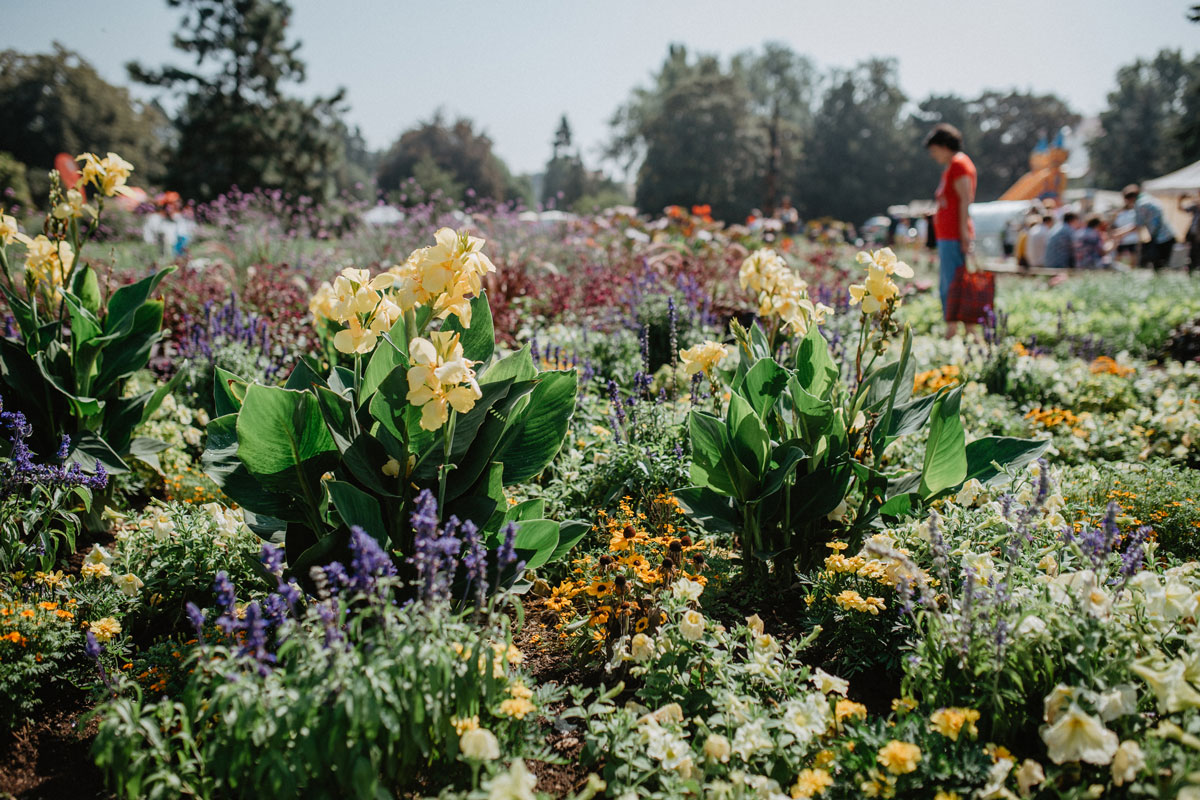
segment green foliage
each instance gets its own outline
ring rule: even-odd
[[[6,197],[4,205],[6,209],[13,204],[27,208],[32,206],[33,202],[27,179],[27,169],[25,165],[13,157],[12,153],[0,152],[0,194]]]
[[[14,410],[23,412],[34,433],[29,446],[41,455],[57,452],[64,436],[71,438],[68,457],[90,471],[99,464],[110,474],[129,472],[131,458],[152,463],[165,444],[134,434],[137,427],[148,420],[175,385],[173,380],[137,396],[125,396],[130,377],[147,366],[153,346],[162,338],[163,300],[151,299],[161,280],[175,268],[171,266],[103,294],[96,271],[78,258],[90,230],[82,230],[77,218],[47,226],[53,238],[43,243],[52,253],[50,266],[27,266],[20,282],[11,269],[8,249],[0,245],[0,259],[4,280],[0,286],[20,335],[0,338],[0,393]],[[90,531],[103,526],[97,516],[113,488],[111,483],[84,522]],[[58,205],[64,196],[55,180],[50,203]],[[38,243],[27,245],[28,259]],[[99,211],[92,221],[92,228],[99,223]]]
[[[1139,59],[1118,69],[1115,88],[1108,96],[1108,106],[1100,115],[1102,133],[1088,144],[1090,157],[1097,170],[1097,185],[1102,188],[1118,190],[1128,183],[1137,183],[1178,169],[1200,157],[1200,145],[1195,134],[1196,119],[1200,114],[1200,55],[1186,59],[1180,51],[1163,49],[1150,59]]]
[[[467,413],[454,412],[449,422],[434,432],[421,428],[421,410],[408,401],[409,342],[421,334],[430,317],[427,307],[401,318],[364,363],[357,360],[353,371],[337,366],[324,378],[309,360],[296,367],[284,388],[246,383],[236,376],[220,375],[215,400],[219,416],[209,422],[205,470],[228,496],[253,515],[251,527],[262,536],[279,535],[285,543],[290,569],[304,581],[310,567],[330,562],[344,549],[350,526],[359,525],[388,548],[411,556],[413,543],[410,519],[415,496],[426,487],[435,493],[442,516],[475,521],[489,550],[503,542],[502,529],[510,522],[518,524],[517,551],[531,569],[561,555],[558,523],[541,519],[545,505],[540,501],[509,507],[502,488],[535,478],[561,449],[576,402],[575,371],[536,371],[528,347],[493,362],[494,338],[486,293],[472,300],[472,327],[464,329],[452,318],[442,328],[459,332],[465,357],[486,364],[477,371],[482,395]]]
[[[684,46],[673,45],[652,89],[639,89],[613,119],[618,134],[612,150],[633,161],[641,157],[635,201],[639,208],[654,214],[671,205],[711,204],[714,216],[731,221],[740,221],[759,200],[758,173],[766,155],[765,144],[750,112],[751,95],[738,75],[724,68],[715,56],[703,56],[691,62]]]
[[[537,721],[562,694],[555,686],[530,687],[529,712],[512,713],[506,704],[532,683],[519,669],[505,615],[495,614],[473,625],[442,608],[413,603],[402,608],[380,597],[356,596],[312,602],[298,619],[287,621],[277,636],[277,668],[264,671],[213,630],[204,644],[188,651],[189,674],[179,695],[157,699],[126,683],[99,711],[99,727],[92,753],[122,798],[226,797],[387,797],[409,788],[420,774],[437,774],[439,784],[466,784],[470,777],[456,761],[460,743],[454,722],[474,718],[494,734],[504,754],[549,759]]]
[[[859,534],[880,515],[900,516],[956,489],[971,476],[986,481],[998,475],[991,463],[1027,463],[1047,446],[1043,442],[985,437],[966,446],[959,411],[961,389],[940,390],[937,394],[912,400],[913,370],[910,335],[906,332],[899,359],[876,367],[872,359],[854,392],[847,389],[816,325],[798,342],[794,369],[779,364],[771,355],[757,322],[751,332],[734,325],[742,357],[731,382],[731,394],[724,419],[696,408],[689,417],[693,485],[676,494],[698,520],[741,532],[744,567],[751,577],[758,573],[756,559],[775,560],[781,582],[790,583],[792,559],[809,568],[816,562],[821,537],[832,529],[829,517],[852,501],[852,495],[861,497],[853,522]],[[910,472],[885,473],[881,468],[883,453],[899,438],[929,428],[921,469]]]
[[[5,622],[0,640],[0,730],[7,732],[16,728],[39,708],[51,689],[63,691],[69,687],[69,679],[78,677],[80,662],[80,637],[74,615],[66,611],[67,606],[58,606],[49,592],[24,593],[7,590],[0,592],[0,612]],[[47,603],[54,608],[41,607],[38,603]],[[61,610],[70,617],[55,613]]]
[[[282,84],[304,82],[304,64],[298,56],[299,43],[288,43],[286,29],[292,8],[283,0],[168,0],[171,7],[184,9],[179,31],[173,40],[176,47],[196,60],[193,71],[171,65],[155,71],[133,62],[129,66],[131,76],[139,82],[187,93],[175,122],[178,138],[168,166],[167,181],[187,197],[210,199],[234,186],[282,189],[290,194],[323,197],[334,190],[333,172],[342,158],[346,129],[337,118],[344,92],[306,101],[283,94]]]
[[[45,174],[61,151],[73,156],[86,151],[100,153],[115,151],[137,166],[136,181],[154,182],[161,179],[163,158],[162,133],[168,121],[158,106],[140,104],[131,99],[127,89],[108,84],[82,56],[56,44],[51,54],[25,54],[10,50],[0,53],[0,117],[6,121],[0,129],[0,148],[29,169],[28,176],[38,197],[46,191]],[[20,180],[8,184],[6,176],[0,176],[0,188],[10,185],[19,190]],[[24,204],[30,204],[27,187]]]
[[[1063,491],[1073,512],[1067,515],[1076,520],[1082,519],[1091,524],[1098,523],[1098,514],[1112,501],[1121,509],[1117,520],[1125,527],[1150,526],[1161,553],[1184,561],[1200,558],[1200,474],[1194,469],[1159,461],[1143,464],[1130,464],[1098,462],[1070,468],[1063,476]]]
[[[903,113],[907,99],[898,82],[897,63],[888,59],[871,59],[846,72],[835,72],[816,111],[805,145],[805,158],[798,175],[801,192],[797,206],[810,217],[825,213],[840,219],[861,220],[879,212],[892,198],[911,196],[913,186],[934,186],[938,177],[919,146],[921,132],[908,125]]]
[[[179,630],[185,624],[185,606],[189,601],[205,607],[212,598],[213,576],[224,571],[236,585],[247,587],[261,584],[266,588],[258,560],[262,542],[244,525],[242,512],[211,503],[200,506],[175,503],[167,506],[151,505],[128,526],[119,530],[111,569],[114,573],[134,575],[144,583],[137,594],[149,603],[130,616],[131,627],[156,632]]]

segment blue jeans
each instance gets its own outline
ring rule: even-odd
[[[940,271],[939,290],[944,316],[946,311],[949,289],[958,268],[965,265],[965,257],[959,240],[946,240],[938,239],[937,244]]]

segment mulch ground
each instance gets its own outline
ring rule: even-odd
[[[82,724],[80,720],[91,708],[88,698],[81,692],[51,694],[46,704],[35,713],[35,720],[14,731],[0,733],[0,796],[16,797],[25,800],[82,800],[111,797],[105,790],[102,776],[90,759],[90,747],[98,726],[94,719]]]

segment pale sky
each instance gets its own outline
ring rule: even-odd
[[[516,173],[542,170],[560,114],[567,113],[586,161],[595,167],[600,144],[608,137],[608,120],[635,85],[647,83],[673,42],[724,56],[777,39],[815,60],[818,68],[847,67],[871,56],[897,57],[901,85],[912,100],[937,92],[972,96],[987,88],[1056,92],[1087,116],[1102,110],[1119,66],[1169,46],[1192,56],[1200,47],[1200,25],[1185,20],[1191,0],[1053,0],[1035,4],[993,0],[852,0],[739,2],[640,0],[430,0],[418,3],[381,0],[293,0],[292,37],[302,41],[300,55],[308,64],[308,83],[290,89],[299,94],[327,93],[342,85],[348,90],[349,123],[359,125],[371,148],[386,148],[403,130],[443,107],[449,116],[469,116],[493,139],[496,151]],[[154,67],[167,62],[188,65],[169,43],[180,16],[160,0],[0,0],[0,48],[44,53],[55,39],[84,55],[110,83],[128,84],[123,64],[134,58]]]

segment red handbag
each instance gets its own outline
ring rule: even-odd
[[[986,271],[970,272],[964,265],[957,269],[949,288],[944,320],[951,322],[964,322],[970,324],[981,322],[985,316],[987,308],[994,307],[995,297],[995,283],[993,274]]]

